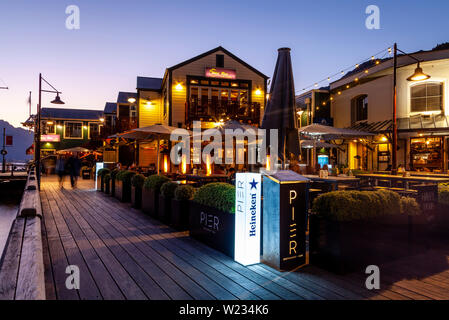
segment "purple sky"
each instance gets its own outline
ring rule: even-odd
[[[17,126],[28,117],[28,92],[32,90],[33,110],[37,103],[38,75],[41,71],[45,78],[63,93],[61,97],[66,103],[65,107],[102,109],[106,101],[116,101],[118,91],[135,91],[136,75],[162,77],[165,68],[221,45],[267,75],[272,77],[278,47],[291,47],[296,91],[358,62],[391,45],[396,41],[401,49],[408,51],[433,48],[437,43],[449,41],[448,0],[421,1],[411,0],[338,1],[332,0],[310,1],[300,0],[255,1],[251,0],[205,1],[143,1],[87,0],[55,1],[1,0],[0,5],[0,86],[8,86],[10,90],[0,90],[0,118]],[[381,30],[368,30],[365,26],[365,9],[370,3],[380,7]],[[65,29],[66,7],[73,4],[78,5],[81,13],[80,30]],[[48,106],[54,95],[44,94],[42,106]],[[424,22],[416,22],[420,16]]]

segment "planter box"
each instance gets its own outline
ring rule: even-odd
[[[158,203],[159,197],[158,199],[159,194],[150,189],[143,188],[142,191],[142,210],[149,215],[154,217],[158,217]]]
[[[96,189],[98,191],[103,191],[103,182],[101,176],[97,176],[97,180]]]
[[[111,196],[115,196],[115,186],[116,182],[115,179],[111,179],[110,182],[110,194]]]
[[[117,180],[115,180],[115,191],[114,195],[118,200],[122,201],[122,182]]]
[[[190,204],[189,225],[190,236],[195,238],[211,247],[220,251],[234,259],[235,229],[235,215],[230,213],[206,206],[201,205],[192,201]]]
[[[158,214],[159,220],[167,224],[171,224],[171,198],[169,199],[165,198],[163,195],[159,195],[159,199]]]
[[[106,183],[105,181],[104,186],[104,191],[106,194],[110,194],[111,190],[111,180],[108,180],[110,181]]]
[[[189,226],[189,222],[190,206],[191,201],[185,200],[183,200],[179,201],[179,200],[172,199],[171,202],[171,225],[177,230],[181,231],[188,230]]]
[[[327,220],[316,215],[312,215],[310,219],[310,231],[309,235],[310,249],[310,263],[334,272],[341,273],[364,270],[369,265],[378,265],[409,255],[425,251],[427,245],[415,239],[415,228],[419,218],[402,215],[398,215],[365,221],[343,222]]]
[[[142,207],[142,188],[140,188],[132,186],[131,189],[131,201],[132,207],[139,209]]]
[[[123,183],[123,181],[120,181],[116,180],[116,182],[115,189],[116,187],[115,193],[115,197],[121,201],[122,202],[130,202],[131,200],[131,184],[129,183]]]

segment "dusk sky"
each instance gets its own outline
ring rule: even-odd
[[[118,91],[135,91],[137,76],[162,77],[166,68],[221,45],[271,78],[277,55],[277,48],[286,46],[290,47],[297,91],[389,47],[396,41],[403,51],[429,50],[439,43],[449,41],[449,0],[431,0],[426,2],[417,0],[380,0],[260,1],[247,0],[207,1],[137,1],[87,0],[55,1],[1,0],[0,8],[0,86],[8,86],[10,90],[0,90],[0,118],[18,127],[28,116],[27,94],[32,91],[33,112],[36,108],[39,72],[61,92],[67,108],[81,108],[102,109],[106,101],[116,101]],[[365,26],[365,8],[372,3],[380,8],[380,30],[368,30]],[[80,30],[69,30],[64,26],[67,16],[65,12],[67,5],[77,5],[80,9]],[[44,93],[42,106],[47,107],[55,95]]]

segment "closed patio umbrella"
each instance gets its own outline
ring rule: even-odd
[[[279,156],[284,166],[288,153],[299,154],[299,138],[296,130],[297,124],[295,114],[296,105],[294,83],[290,53],[290,48],[280,48],[278,51],[278,56],[270,89],[269,99],[264,114],[262,124],[262,128],[267,129],[275,129],[279,130],[278,139],[278,145],[280,149]]]
[[[72,153],[78,152],[82,152],[86,153],[88,152],[92,152],[92,150],[86,148],[78,147],[72,147],[74,148],[70,148],[57,151],[60,152],[74,152]]]

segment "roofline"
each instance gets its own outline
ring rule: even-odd
[[[298,95],[295,95],[295,98],[299,98],[307,94],[315,92],[322,93],[330,93],[331,90],[329,89],[312,89],[310,90],[309,90],[305,92]]]
[[[203,53],[192,58],[184,61],[171,67],[167,68],[168,71],[172,71],[190,63],[191,63],[204,57],[218,51],[222,51],[232,58],[246,67],[252,71],[256,73],[262,77],[266,80],[270,78],[264,74],[253,67],[227,50],[221,46],[218,46],[218,47]],[[165,74],[164,77],[165,79]]]
[[[434,61],[445,60],[449,59],[449,49],[442,50],[436,50],[418,51],[409,54],[419,59],[423,63]],[[338,79],[330,83],[330,90],[334,90],[348,83],[348,82],[352,82],[352,78],[359,77],[357,76],[363,75],[364,69],[357,73],[354,73],[349,76],[345,75]],[[379,72],[387,70],[393,68],[393,57],[383,60],[379,65],[373,65],[365,70],[370,70],[375,69],[374,73],[371,73],[370,76],[374,75]],[[406,55],[402,54],[398,54],[398,68],[405,67],[411,65],[418,63]],[[440,57],[430,59],[425,56],[429,54],[438,54]],[[408,58],[411,62],[404,62],[403,60]],[[337,86],[334,84],[341,82],[341,84]]]

